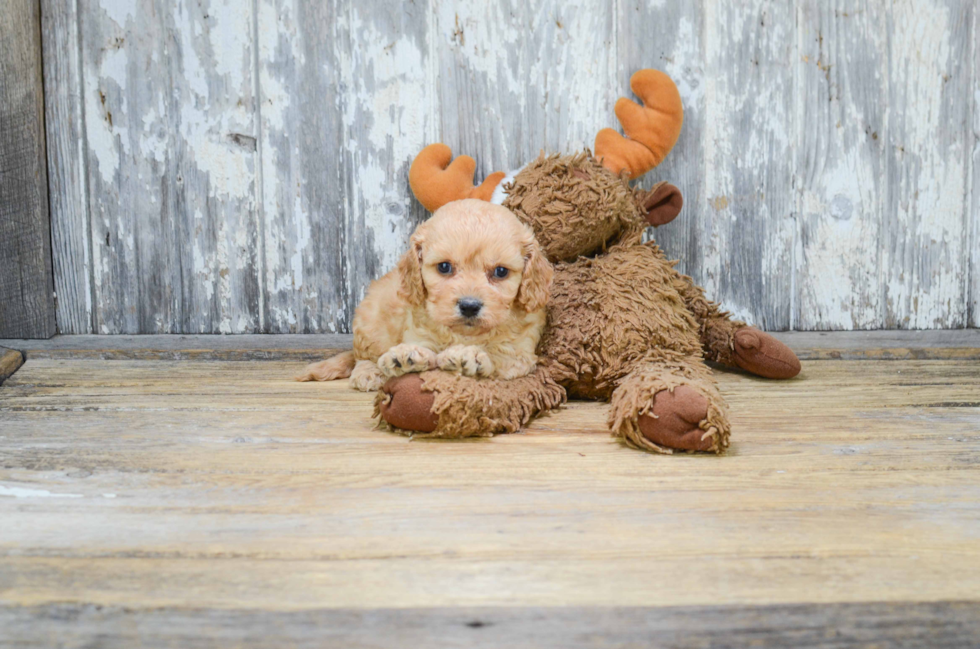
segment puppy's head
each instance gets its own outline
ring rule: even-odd
[[[460,333],[480,334],[488,332],[512,317],[541,309],[545,306],[553,274],[552,267],[542,254],[531,229],[523,224],[506,208],[480,200],[468,199],[449,203],[442,207],[411,236],[411,247],[399,263],[402,297],[415,306],[424,306],[433,320]]]

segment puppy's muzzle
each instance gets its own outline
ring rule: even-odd
[[[476,318],[480,313],[483,307],[483,302],[477,298],[466,297],[458,299],[457,303],[457,309],[461,316],[465,318]]]

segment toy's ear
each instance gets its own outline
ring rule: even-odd
[[[473,181],[476,165],[475,160],[469,156],[460,156],[452,161],[452,150],[447,146],[440,143],[427,146],[414,159],[409,171],[409,180],[412,191],[421,204],[431,212],[450,202],[467,198],[490,200],[494,190],[506,174],[502,172],[495,172],[489,175],[480,186],[474,187]]]
[[[636,200],[641,212],[649,224],[655,226],[665,225],[675,219],[683,207],[683,198],[679,189],[673,185],[666,182],[660,182],[648,191],[640,191],[636,193]]]
[[[422,226],[411,236],[409,249],[398,262],[398,269],[400,277],[399,296],[414,306],[419,306],[424,303],[427,295],[422,275],[422,248],[424,241],[424,232]]]
[[[535,311],[546,305],[554,274],[553,267],[544,255],[531,229],[527,228],[526,238],[523,243],[525,263],[521,282],[516,299],[518,306],[528,313]]]
[[[596,136],[594,148],[596,158],[616,176],[626,170],[631,180],[641,176],[661,163],[677,141],[683,122],[683,109],[678,89],[669,76],[660,71],[646,69],[636,72],[631,78],[631,89],[644,102],[641,106],[622,96],[616,103],[615,112],[626,134],[625,138],[611,128],[602,129]]]

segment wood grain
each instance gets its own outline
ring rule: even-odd
[[[972,76],[973,86],[972,92],[973,100],[972,110],[973,118],[973,151],[969,166],[972,170],[972,200],[968,218],[970,233],[968,269],[970,291],[968,297],[969,327],[980,327],[980,66],[976,62],[980,53],[980,11],[973,9],[973,25],[971,45]]]
[[[656,11],[657,21],[650,20],[648,3],[641,1],[621,3],[618,28],[619,72],[622,85],[618,96],[629,96],[627,82],[631,72],[646,67],[653,67],[665,71],[677,84],[683,99],[684,125],[677,143],[671,153],[659,167],[642,178],[638,185],[648,188],[658,181],[667,180],[682,190],[685,206],[681,216],[668,226],[649,231],[651,236],[673,257],[679,260],[678,269],[703,282],[702,270],[709,252],[704,247],[704,234],[714,217],[702,208],[706,204],[704,175],[706,146],[703,136],[705,129],[705,65],[704,61],[705,15],[702,2],[667,3]]]
[[[234,333],[259,329],[259,210],[256,198],[256,145],[252,12],[250,3],[140,1],[132,4],[82,0],[79,5],[82,89],[92,244],[94,333]]]
[[[78,3],[59,0],[41,0],[45,120],[47,126],[47,157],[54,281],[57,298],[57,320],[59,334],[88,334],[94,332],[93,293],[92,234],[89,207],[85,126],[79,40]]]
[[[82,646],[91,641],[106,649],[127,648],[134,646],[195,648],[216,646],[265,647],[274,644],[300,648],[331,646],[379,648],[437,646],[465,649],[492,647],[575,649],[579,648],[700,647],[752,647],[760,649],[842,649],[862,647],[900,647],[904,649],[957,649],[970,645],[980,633],[980,605],[975,602],[944,602],[936,603],[887,603],[832,605],[652,607],[598,609],[577,607],[519,608],[507,607],[360,610],[328,609],[295,612],[180,608],[137,610],[118,607],[66,604],[30,607],[0,607],[0,627],[7,631],[6,639],[0,637],[0,647],[26,645],[38,642]]]
[[[370,395],[350,391],[344,382],[299,385],[290,380],[300,363],[30,360],[0,389],[0,517],[0,603],[8,607],[48,607],[65,601],[140,611],[157,608],[284,611],[381,608],[694,606],[979,601],[980,378],[974,361],[805,362],[802,379],[775,383],[728,372],[718,376],[733,415],[733,446],[728,456],[653,456],[625,448],[606,433],[604,405],[576,402],[536,423],[524,434],[457,442],[412,441],[374,428]]]
[[[705,1],[705,126],[702,135],[705,147],[704,202],[696,208],[706,216],[701,242],[704,262],[695,277],[710,295],[739,317],[768,330],[791,329],[792,275],[781,270],[792,267],[796,226],[793,216],[796,197],[793,192],[795,136],[802,126],[794,109],[794,78],[797,35],[794,5],[756,0],[749,2]]]
[[[95,335],[59,336],[46,340],[0,339],[0,345],[22,351],[32,359],[175,360],[189,359],[208,360],[315,360],[352,348],[352,336],[348,334],[280,334],[228,336],[202,335],[177,336],[173,335]],[[776,332],[775,337],[786,344],[803,360],[980,360],[980,329],[926,331]]]
[[[0,5],[0,106],[0,337],[48,338],[56,332],[56,325],[51,264],[51,248],[47,186],[39,6],[34,0],[11,0]]]
[[[870,75],[867,71],[882,69],[887,63],[886,12],[879,2],[806,2],[800,7],[799,118],[808,127],[799,129],[797,146],[799,189],[797,214],[800,224],[796,312],[794,316],[795,327],[805,330],[880,328],[884,311],[879,275],[881,264],[882,213],[885,191],[887,80],[884,75]]]
[[[62,331],[89,333],[344,333],[368,282],[393,266],[413,228],[427,215],[411,198],[405,177],[411,158],[422,145],[440,140],[477,160],[477,176],[518,167],[544,151],[566,151],[590,145],[599,128],[616,125],[612,102],[628,92],[629,75],[643,66],[663,68],[678,81],[688,117],[675,153],[643,183],[672,179],[687,196],[682,217],[653,235],[686,271],[735,314],[768,329],[818,330],[976,326],[980,300],[979,191],[977,8],[968,0],[844,0],[785,3],[706,0],[684,3],[542,2],[428,0],[395,6],[378,2],[262,0],[240,11],[217,0],[169,5],[144,0],[123,11],[106,0],[83,0],[79,11],[44,0],[54,253]]]
[[[299,2],[288,0],[262,0],[258,5],[256,24],[259,112],[262,231],[262,296],[259,332],[342,332],[349,321],[347,283],[345,279],[345,195],[348,190],[344,167],[344,130],[340,67],[342,57],[337,24],[344,7],[334,2]]]
[[[889,36],[889,104],[887,174],[889,182],[884,214],[882,268],[885,306],[884,327],[910,329],[964,326],[967,318],[966,289],[969,273],[962,272],[969,262],[963,246],[970,239],[970,221],[980,217],[969,211],[968,172],[972,146],[970,133],[971,107],[969,100],[971,67],[962,64],[970,58],[974,3],[967,0],[924,0],[896,3],[886,23]]]

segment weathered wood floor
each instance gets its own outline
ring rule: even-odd
[[[370,396],[348,390],[345,382],[301,385],[290,381],[298,362],[33,359],[0,386],[0,646],[148,645],[194,647],[205,634],[229,645],[324,646],[430,646],[434,636],[441,646],[649,646],[655,637],[665,646],[850,646],[890,638],[898,646],[961,647],[980,634],[980,365],[976,360],[806,361],[801,379],[780,383],[720,372],[734,421],[731,453],[724,457],[647,455],[621,446],[604,432],[605,406],[575,402],[518,435],[459,442],[413,441],[373,428]]]

